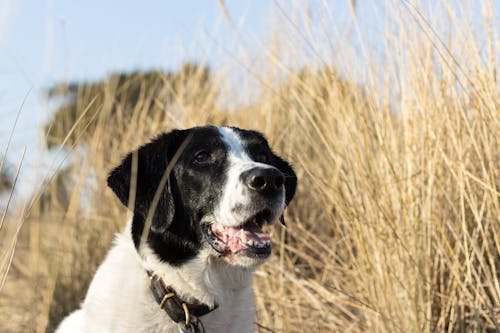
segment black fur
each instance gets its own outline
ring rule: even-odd
[[[156,191],[168,165],[183,142],[189,140],[172,170],[164,187],[160,189],[161,196],[154,213],[147,241],[149,245],[160,259],[173,265],[181,265],[195,256],[200,249],[203,239],[200,223],[201,218],[212,211],[218,204],[226,177],[228,165],[227,158],[227,148],[216,127],[209,126],[182,130],[176,130],[160,135],[150,142],[126,156],[120,165],[111,172],[108,178],[108,185],[124,205],[128,206],[132,184],[134,184],[133,163],[137,163],[135,200],[133,207],[132,235],[135,246],[139,247],[144,225]],[[253,157],[266,155],[267,162],[275,166],[285,175],[286,203],[288,204],[294,195],[296,186],[295,174],[289,164],[271,152],[265,139],[259,132],[236,130],[243,141],[247,149]],[[210,160],[205,163],[198,163],[194,158],[199,151],[206,151],[210,153]]]

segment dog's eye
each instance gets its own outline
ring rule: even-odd
[[[210,159],[210,155],[208,152],[204,151],[197,152],[194,158],[194,162],[197,164],[203,164],[209,161]]]
[[[265,163],[265,164],[269,163],[269,156],[264,152],[260,152],[256,154],[255,153],[254,159],[256,162]]]

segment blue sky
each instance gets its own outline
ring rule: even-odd
[[[235,37],[234,30],[229,27],[216,0],[152,1],[87,1],[39,0],[35,1],[21,0],[0,0],[0,155],[6,148],[10,131],[22,102],[27,95],[7,157],[14,169],[25,146],[27,151],[22,175],[29,178],[46,159],[42,157],[40,127],[48,118],[50,111],[43,101],[42,95],[43,89],[60,80],[99,79],[111,72],[155,68],[174,68],[187,60],[204,60],[212,64],[218,62],[212,50],[218,47],[207,42],[207,34],[216,37],[212,44],[230,44]],[[234,0],[225,2],[236,25],[247,35],[259,38],[265,29],[271,2],[263,0]]]
[[[27,95],[7,158],[14,169],[25,146],[27,150],[22,177],[25,191],[38,180],[36,172],[47,160],[47,154],[41,147],[40,127],[48,119],[50,112],[42,97],[43,89],[60,80],[100,79],[111,72],[156,68],[173,69],[188,60],[203,60],[214,66],[229,59],[220,57],[220,50],[238,45],[251,50],[255,46],[247,43],[269,37],[270,21],[272,13],[276,14],[276,4],[270,0],[225,0],[227,7],[237,29],[230,27],[216,0],[169,0],[121,1],[19,0],[0,0],[0,156],[6,148],[10,130],[23,100]],[[358,0],[359,6],[357,14],[362,32],[378,52],[384,46],[377,37],[384,28],[384,20],[375,9],[386,0]],[[348,25],[350,0],[326,0],[335,18],[335,26]],[[288,8],[297,0],[279,0],[283,7]],[[495,7],[500,9],[500,0],[494,0]],[[432,0],[422,0],[422,3],[432,3]],[[311,1],[313,6],[322,1]],[[479,0],[472,0],[478,6]],[[297,36],[289,35],[291,40]]]

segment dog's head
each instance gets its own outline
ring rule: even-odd
[[[253,266],[262,262],[271,254],[270,235],[262,230],[267,226],[275,224],[282,216],[284,208],[293,198],[296,188],[296,176],[290,165],[272,152],[266,140],[260,133],[236,128],[207,126],[169,132],[161,135],[132,153],[128,154],[119,166],[112,171],[108,178],[108,184],[124,205],[133,205],[132,237],[137,248],[146,245],[164,261],[174,265],[179,265],[194,257],[204,248],[210,248],[214,256],[222,257],[234,265]],[[141,244],[141,239],[146,240],[146,244]],[[146,223],[149,215],[151,223]],[[145,224],[150,229],[144,230]],[[142,237],[144,231],[147,237]]]

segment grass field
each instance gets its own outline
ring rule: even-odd
[[[47,129],[47,140],[69,157],[65,174],[41,182],[32,200],[1,217],[0,250],[0,307],[0,332],[43,332],[52,330],[64,315],[75,308],[83,298],[90,279],[111,244],[114,233],[124,227],[128,214],[104,183],[108,172],[124,154],[163,130],[206,124],[231,125],[260,130],[269,138],[274,149],[294,164],[299,180],[298,194],[287,211],[287,229],[274,234],[272,259],[257,272],[255,283],[258,322],[265,332],[500,332],[500,121],[498,9],[485,0],[479,12],[469,13],[466,5],[456,7],[444,1],[433,14],[402,1],[387,4],[387,24],[381,29],[382,55],[369,50],[369,37],[360,32],[354,11],[349,29],[358,42],[352,44],[325,8],[320,19],[311,21],[306,7],[298,7],[293,15],[278,11],[281,20],[270,29],[268,41],[262,44],[250,63],[244,51],[226,51],[236,62],[224,69],[213,69],[211,85],[204,85],[204,71],[179,72],[181,85],[162,78],[141,90],[141,74],[134,77],[140,89],[132,106],[122,93],[127,84],[107,79],[99,90],[77,89],[76,114]],[[231,65],[245,68],[243,77],[230,77]],[[474,15],[474,25],[467,18]],[[241,99],[247,103],[230,103]]]

